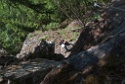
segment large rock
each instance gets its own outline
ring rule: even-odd
[[[124,10],[118,10],[120,9],[124,9],[125,7],[125,0],[118,0],[120,1],[110,7],[119,8],[117,9],[113,9],[109,7],[109,8],[105,10],[105,11],[98,20],[93,21],[95,22],[90,23],[88,27],[84,29],[85,30],[81,33],[79,38],[74,48],[70,57],[66,60],[59,66],[50,71],[44,79],[41,84],[116,84],[124,83],[124,79],[125,73],[123,69],[124,69],[125,61],[125,43],[124,45],[125,39],[125,21],[123,17],[125,16],[125,12],[122,11]],[[90,75],[96,76],[98,78],[98,82],[96,83],[92,82],[92,80],[91,79],[86,81],[87,77],[88,79]],[[81,75],[79,83],[76,83],[73,81],[80,77]]]
[[[76,28],[84,26],[83,25],[81,21],[79,20],[74,20],[66,27],[69,28],[73,28],[71,29]]]
[[[0,80],[1,80],[0,84],[4,84],[4,82],[12,82],[9,84],[16,84],[14,83],[19,84],[40,84],[41,78],[42,80],[45,76],[51,69],[59,64],[60,63],[55,61],[43,59],[34,59],[36,60],[32,60],[29,62],[22,62],[16,65],[11,65],[2,69],[0,69]]]
[[[43,40],[45,38],[42,38],[42,34],[38,34],[31,37],[29,37],[35,33],[30,33],[27,37],[23,44],[22,48],[19,54],[16,55],[16,58],[21,59],[37,58],[48,58],[49,60],[49,56],[55,55],[54,54],[54,46],[55,48],[54,43],[48,43],[47,41]]]

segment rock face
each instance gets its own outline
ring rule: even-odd
[[[43,59],[34,59],[36,60],[32,60],[29,62],[22,62],[16,65],[11,65],[7,67],[4,67],[6,68],[0,70],[0,79],[4,81],[1,81],[0,84],[5,84],[4,82],[8,81],[9,82],[11,83],[9,84],[16,84],[14,83],[19,84],[40,84],[41,79],[42,79],[42,81],[45,76],[51,69],[59,64],[60,63],[55,61]]]
[[[31,37],[27,36],[26,40],[25,40],[22,48],[19,54],[16,55],[17,58],[20,59],[37,58],[48,58],[49,60],[49,56],[53,56],[54,55],[54,51],[55,45],[54,43],[49,43],[46,41],[42,39],[41,41],[40,38],[39,33],[38,35]]]
[[[82,22],[78,20],[75,20],[71,22],[67,27],[68,28],[75,28],[82,27],[83,26]]]
[[[70,51],[67,52],[65,48],[63,48],[59,45],[59,41],[62,39],[59,37],[58,37],[57,33],[51,32],[49,32],[51,34],[51,37],[53,34],[52,40],[53,38],[54,42],[48,41],[48,38],[47,40],[46,35],[49,35],[48,32],[47,32],[41,33],[36,33],[35,35],[35,31],[34,33],[30,33],[27,37],[23,44],[21,51],[16,56],[16,58],[21,59],[37,58],[46,58],[51,60],[55,60],[59,61],[69,56],[70,52]],[[72,45],[68,45],[67,48],[69,49],[73,47]],[[46,40],[41,40],[44,39]],[[55,35],[57,36],[54,36]]]
[[[72,52],[71,57],[70,57],[62,62],[61,65],[55,68],[49,72],[41,83],[41,84],[117,84],[124,83],[124,80],[125,72],[123,71],[125,62],[125,38],[125,20],[123,17],[125,16],[125,12],[116,9],[112,9],[109,7],[101,16],[99,19],[94,21],[95,22],[90,23],[88,27],[82,32],[78,40],[77,41],[73,51]],[[112,4],[112,7],[115,7],[120,9],[124,9],[125,7],[125,1],[123,0],[118,0],[120,1],[115,4]],[[97,83],[92,82],[92,80],[91,79],[87,81],[86,80],[90,75],[97,76],[98,80],[99,79]],[[80,75],[81,76],[80,83],[71,82],[74,81],[78,76],[78,79]]]

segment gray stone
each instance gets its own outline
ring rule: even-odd
[[[45,76],[51,69],[59,64],[60,63],[52,60],[42,59],[35,59],[33,60],[29,61],[31,62],[22,62],[17,65],[11,65],[3,69],[5,70],[1,71],[0,75],[0,79],[2,80],[6,80],[4,79],[11,81],[12,84],[14,83],[19,84],[40,84],[41,80],[43,80],[43,79]]]

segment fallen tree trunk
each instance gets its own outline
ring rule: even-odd
[[[122,74],[120,78],[121,78],[121,81],[123,81],[122,76],[124,76],[125,74],[121,71],[117,71],[120,70],[122,68],[125,63],[125,43],[124,45],[125,39],[125,22],[124,18],[125,12],[120,10],[108,8],[102,15],[100,19],[93,22],[92,22],[90,26],[82,32],[78,40],[75,45],[69,58],[65,60],[59,65],[49,72],[44,79],[41,84],[105,84],[105,83],[114,84],[103,80],[101,77],[101,83],[98,81],[95,83],[86,83],[86,78],[91,74],[103,74],[100,72],[102,72],[105,66],[109,68],[113,68],[114,69],[107,70],[107,72],[103,75],[108,75],[109,78],[111,74],[115,72]],[[125,9],[125,2],[124,0],[120,0],[118,3],[122,5],[117,5],[115,4],[111,6],[114,6],[121,9]],[[110,81],[112,78],[111,76]],[[119,66],[120,64],[120,68]]]

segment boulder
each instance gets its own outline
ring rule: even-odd
[[[22,62],[19,63],[15,65],[11,65],[3,68],[0,70],[0,84],[5,84],[5,82],[10,82],[10,84],[16,84],[14,83],[19,84],[40,84],[40,80],[44,78],[45,76],[51,69],[59,64],[60,63],[55,61],[44,59],[33,59],[33,60]]]
[[[39,36],[41,36],[41,34],[38,34],[34,36],[30,37],[28,36],[32,34],[29,34],[24,42],[21,50],[20,53],[19,52],[16,56],[16,58],[20,59],[24,59],[39,58],[47,58],[48,59],[52,57],[48,57],[54,55],[54,51],[55,45],[54,43],[50,43],[45,40]]]

